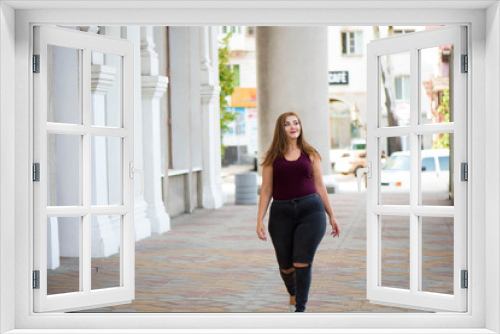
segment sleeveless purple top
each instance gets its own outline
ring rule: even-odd
[[[311,161],[308,155],[303,152],[302,151],[300,157],[294,161],[287,161],[284,157],[276,158],[273,163],[273,199],[278,200],[288,200],[305,196],[316,193],[317,192],[314,184]]]

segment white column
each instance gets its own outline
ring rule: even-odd
[[[145,181],[144,196],[147,203],[147,213],[151,223],[151,232],[154,234],[160,234],[170,230],[170,218],[167,213],[162,198],[162,181],[161,177],[162,173],[161,162],[161,132],[160,101],[167,89],[168,83],[168,78],[159,74],[158,58],[155,48],[153,32],[153,27],[141,27],[141,68],[143,139],[143,150]]]
[[[224,195],[222,190],[221,167],[220,113],[219,95],[220,91],[218,73],[218,61],[217,36],[216,27],[201,27],[200,45],[201,47],[201,65],[200,69],[201,87],[200,86],[203,135],[203,141],[202,174],[203,186],[202,199],[203,207],[212,209],[221,207],[224,202]]]
[[[135,194],[134,203],[134,213],[135,239],[140,240],[151,235],[151,226],[149,218],[147,216],[147,209],[148,205],[144,198],[144,193],[140,195],[140,177],[134,177],[134,190]],[[141,93],[140,89],[134,89],[134,163],[135,167],[144,170],[143,157],[143,143],[142,112]],[[130,40],[134,45],[134,71],[135,87],[141,87],[141,67],[140,44],[140,27],[131,26],[121,27],[121,37]]]
[[[259,149],[258,156],[263,157],[271,142],[277,117],[281,114],[288,111],[295,111],[301,118],[306,140],[316,148],[322,157],[322,168],[323,174],[331,174],[331,168],[329,154],[329,147],[328,78],[327,80],[328,66],[327,58],[328,54],[327,27],[257,27],[256,35],[257,76],[259,137]]]

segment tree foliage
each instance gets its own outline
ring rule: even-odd
[[[222,40],[219,44],[218,52],[219,56],[219,74],[220,96],[220,117],[221,139],[222,156],[224,156],[225,148],[222,144],[222,135],[229,130],[229,125],[235,118],[235,114],[230,111],[228,99],[234,91],[235,79],[234,71],[229,64],[230,49],[229,48],[229,42],[233,32],[229,32]]]
[[[450,122],[449,93],[449,89],[444,89],[441,103],[437,110],[439,115],[442,122]],[[449,133],[444,133],[439,136],[439,138],[434,141],[432,148],[435,149],[446,149],[450,147],[450,138]]]

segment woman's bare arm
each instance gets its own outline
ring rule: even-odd
[[[319,157],[312,156],[310,157],[313,171],[313,178],[316,189],[318,194],[324,205],[325,210],[329,217],[330,223],[332,226],[333,231],[332,233],[333,237],[339,236],[340,232],[338,224],[335,217],[334,218],[333,210],[330,203],[327,192],[326,187],[323,181],[322,173],[321,164]]]
[[[273,166],[264,166],[262,172],[262,183],[260,195],[259,200],[257,222],[257,234],[260,239],[266,241],[267,237],[265,231],[264,223],[263,223],[266,212],[273,193]]]

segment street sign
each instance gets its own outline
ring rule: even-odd
[[[349,84],[349,72],[347,71],[329,71],[329,83],[330,85],[341,84]]]

